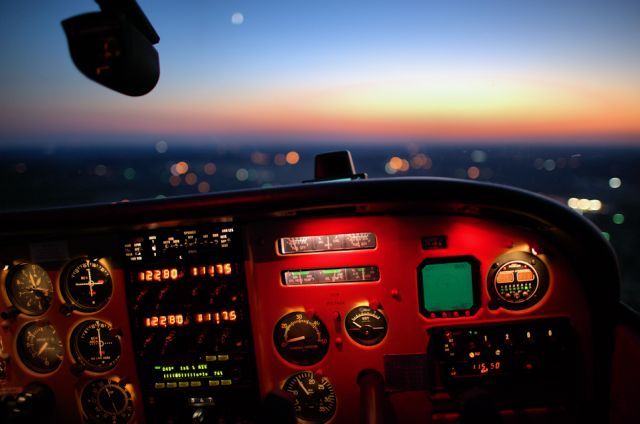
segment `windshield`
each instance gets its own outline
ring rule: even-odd
[[[623,300],[640,305],[640,266],[635,256],[638,249],[640,122],[640,4],[636,1],[487,1],[167,1],[138,2],[160,36],[160,80],[152,92],[142,97],[127,97],[92,82],[75,69],[60,21],[99,8],[91,0],[1,2],[2,66],[0,70],[0,174],[3,211],[163,197],[296,183],[312,178],[315,153],[350,148],[358,169],[371,177],[440,176],[514,185],[551,197],[593,220],[618,251],[624,277]]]

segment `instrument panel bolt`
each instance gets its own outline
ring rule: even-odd
[[[79,364],[74,364],[70,366],[70,371],[73,375],[78,376],[82,374],[85,370],[85,369],[86,368]]]
[[[379,300],[374,298],[369,301],[369,307],[375,311],[377,311],[380,307],[381,309],[381,304]]]
[[[0,313],[0,318],[3,320],[2,325],[3,328],[7,328],[9,327],[9,323],[8,321],[17,317],[20,313],[20,312],[17,308],[13,307],[12,307],[7,310]]]
[[[316,316],[316,313],[315,308],[311,307],[305,307],[305,313],[307,317],[307,318],[312,319]]]
[[[63,315],[67,317],[71,315],[74,309],[73,306],[65,303],[65,304],[60,305],[59,310],[59,312]]]

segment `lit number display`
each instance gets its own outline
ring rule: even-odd
[[[196,277],[206,276],[213,277],[216,275],[231,275],[233,272],[232,263],[220,263],[218,264],[214,264],[199,266],[195,266],[191,267],[191,276]]]
[[[163,269],[146,270],[138,272],[138,282],[159,282],[166,281],[177,280],[182,277],[182,273],[176,268],[161,268]]]
[[[215,322],[217,325],[224,321],[237,321],[237,315],[235,310],[224,310],[219,312],[203,313],[196,314],[196,323]]]
[[[495,362],[488,362],[490,363],[482,362],[472,365],[472,369],[475,373],[480,374],[486,374],[498,372],[501,368],[501,364],[500,360]]]
[[[182,326],[188,324],[188,322],[182,314],[173,314],[169,315],[164,315],[147,317],[144,322],[145,327],[167,327]]]
[[[157,282],[174,281],[184,278],[184,273],[179,268],[162,268],[158,269],[142,270],[137,273],[137,278],[139,282]],[[208,277],[232,275],[233,273],[233,267],[231,263],[217,263],[219,264],[214,264],[198,266],[193,266],[189,268],[189,273],[191,277]]]
[[[189,316],[185,316],[182,314],[170,314],[168,315],[163,315],[146,317],[144,320],[144,326],[149,328],[164,327],[177,327],[189,325],[190,321]],[[199,313],[195,315],[195,322],[199,324],[210,323],[220,324],[224,322],[236,321],[238,317],[236,310],[222,310],[222,311],[203,313]]]

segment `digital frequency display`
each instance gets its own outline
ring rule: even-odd
[[[159,364],[153,366],[152,377],[155,389],[170,388],[204,387],[221,386],[229,386],[233,384],[233,380],[229,376],[230,373],[228,367],[222,366],[229,360],[228,356],[222,355],[218,356],[213,355],[206,357],[206,361],[195,363],[182,363],[178,365],[168,364]]]
[[[279,252],[284,255],[292,254],[322,252],[349,250],[355,250],[372,249],[376,248],[376,234],[367,232],[365,233],[353,233],[315,236],[308,236],[288,237],[280,238],[278,242],[279,248]]]
[[[369,282],[378,281],[380,277],[378,266],[362,266],[360,267],[330,268],[322,269],[294,270],[283,271],[282,280],[283,284],[288,286],[297,285],[313,285],[358,282]]]
[[[440,317],[456,317],[462,315],[469,315],[477,310],[478,300],[479,266],[477,259],[471,257],[450,258],[429,260],[424,261],[418,269],[418,274],[421,312],[426,316],[433,318]]]
[[[153,282],[174,281],[182,279],[185,277],[185,273],[182,268],[174,267],[169,268],[147,269],[137,271],[137,281],[142,282]],[[217,275],[232,275],[234,271],[232,263],[216,263],[218,264],[213,264],[194,266],[189,267],[188,274],[193,277],[214,277]]]
[[[218,325],[228,321],[236,321],[238,318],[238,313],[234,310],[223,310],[219,311],[202,313],[196,313],[194,320],[190,315],[176,314],[172,314],[146,317],[144,320],[144,327],[169,327],[190,325],[192,323],[198,324],[213,323]]]

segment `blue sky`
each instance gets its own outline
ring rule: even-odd
[[[60,21],[70,16],[99,9],[91,0],[24,1],[0,4],[3,65],[0,69],[0,141],[18,137],[36,141],[51,135],[151,135],[239,137],[282,136],[306,138],[375,137],[445,138],[582,137],[617,136],[640,143],[640,10],[639,1],[305,1],[139,1],[160,36],[161,79],[155,90],[141,99],[122,96],[90,82],[72,66]],[[234,12],[245,17],[241,25],[231,23]]]

